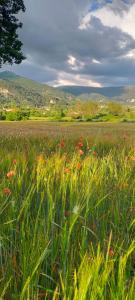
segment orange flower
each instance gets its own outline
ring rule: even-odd
[[[15,158],[12,163],[15,165],[17,164],[17,160]]]
[[[65,144],[64,140],[62,140],[59,145],[61,148],[64,148]]]
[[[64,171],[65,174],[70,174],[70,169],[69,168],[65,168]]]
[[[9,195],[11,195],[11,190],[8,188],[4,188],[3,191],[4,194],[8,196]]]
[[[78,145],[79,148],[82,148],[83,147],[83,143],[81,142],[79,142]]]
[[[81,163],[77,163],[77,169],[79,170],[81,167]]]
[[[41,154],[37,156],[37,161],[39,162],[43,162],[44,160],[44,158],[42,154]]]
[[[111,247],[109,250],[109,256],[112,257],[114,256],[114,251]]]
[[[78,150],[80,151],[78,151],[80,155],[83,155],[84,153],[85,152],[81,149]]]
[[[13,178],[11,177],[15,176],[15,171],[13,170],[9,171],[7,174],[7,178]]]
[[[134,162],[135,162],[135,156],[133,156],[129,159]]]
[[[95,151],[93,151],[93,155],[96,156],[97,154],[97,152]]]

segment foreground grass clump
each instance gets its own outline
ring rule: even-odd
[[[114,144],[105,142],[94,145],[93,141],[72,140],[26,139],[4,138],[0,141],[0,250],[0,299],[31,299],[35,300],[42,299],[63,299],[67,300],[100,299],[135,299],[135,241],[134,237],[135,223],[135,149],[134,145]]]

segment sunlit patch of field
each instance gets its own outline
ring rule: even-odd
[[[63,299],[67,300],[92,299],[116,299],[120,300],[135,299],[135,241],[134,237],[135,223],[135,146],[134,141],[135,129],[133,125],[92,124],[67,124],[31,122],[24,123],[4,123],[0,124],[1,137],[0,142],[0,268],[0,299],[35,299]]]

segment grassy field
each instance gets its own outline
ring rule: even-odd
[[[41,137],[46,136],[54,138],[61,137],[70,138],[79,138],[82,136],[88,138],[102,138],[100,139],[106,138],[107,140],[111,140],[116,137],[116,139],[123,138],[124,136],[133,139],[135,136],[135,123],[103,123],[75,122],[57,122],[35,121],[24,121],[18,122],[16,121],[12,122],[4,121],[0,121],[0,136],[23,136],[27,137],[28,136]]]
[[[135,241],[134,237],[135,225],[135,126],[131,124],[68,124],[35,122],[9,123],[0,123],[0,255],[0,299],[9,300],[36,300],[40,299],[67,300],[113,300],[135,300]]]

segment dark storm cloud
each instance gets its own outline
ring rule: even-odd
[[[125,77],[128,83],[131,77],[128,68],[131,62],[124,57],[129,51],[135,49],[135,40],[129,35],[116,28],[111,28],[103,25],[98,18],[92,17],[89,26],[86,30],[80,30],[79,26],[82,19],[89,11],[91,1],[85,0],[25,0],[26,9],[26,13],[20,16],[24,25],[20,33],[20,36],[24,45],[24,52],[27,57],[27,61],[20,66],[14,68],[24,75],[43,82],[56,80],[60,72],[75,74],[86,75],[103,84],[107,84],[107,82],[103,82],[103,78],[109,77],[109,83],[114,77],[121,78]],[[112,3],[106,4],[114,10],[126,10],[132,3],[132,1],[113,0]],[[69,56],[75,57],[77,64],[76,68],[69,64],[68,61]],[[132,76],[135,78],[134,64],[131,63]],[[92,63],[93,60],[97,60],[101,62],[101,64]]]
[[[40,67],[42,66],[26,63],[24,63],[19,66],[18,65],[14,65],[13,67],[8,66],[7,68],[9,71],[13,69],[14,72],[19,75],[30,79],[44,83],[47,82],[51,82],[55,80],[57,76],[57,71],[51,69],[45,68]]]
[[[129,58],[123,58],[125,59],[119,58],[121,59],[114,59],[110,61],[105,62],[100,64],[92,65],[89,71],[89,68],[85,68],[84,73],[86,74],[90,72],[91,72],[92,75],[96,76],[100,75],[99,76],[103,75],[104,76],[108,76],[112,77],[114,76],[121,77],[124,75],[128,76],[129,77],[133,77],[135,74],[135,62],[133,59]]]

